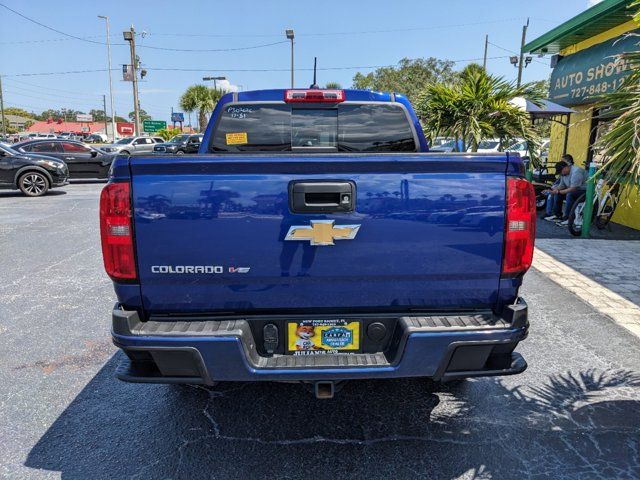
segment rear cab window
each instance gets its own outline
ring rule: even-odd
[[[210,152],[345,152],[365,153],[378,152],[416,152],[418,147],[410,119],[401,105],[396,103],[352,103],[346,102],[333,106],[295,106],[283,103],[229,104],[224,107],[215,127],[209,146]]]

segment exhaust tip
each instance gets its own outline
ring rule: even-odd
[[[335,392],[335,382],[331,381],[319,381],[314,383],[314,391],[316,399],[333,399]]]

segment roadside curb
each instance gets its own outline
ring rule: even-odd
[[[535,248],[533,267],[538,271],[562,287],[570,291],[599,312],[607,316],[639,338],[640,338],[640,307],[625,298],[556,259],[538,248]]]

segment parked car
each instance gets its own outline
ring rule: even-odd
[[[435,152],[433,153],[442,152],[449,153],[454,151],[455,149],[456,140],[455,139],[452,139],[442,142],[437,145],[435,145],[428,150],[431,152]]]
[[[56,135],[51,133],[47,134],[45,133],[35,132],[33,133],[29,133],[26,138],[29,139],[54,139],[58,137]]]
[[[53,157],[34,154],[22,153],[4,144],[0,144],[0,189],[18,189],[28,196],[36,197],[46,194],[49,189],[67,185],[69,172],[65,162]]]
[[[331,398],[341,380],[374,378],[425,377],[440,381],[471,377],[519,374],[528,366],[515,348],[528,334],[527,305],[518,292],[533,256],[536,218],[533,187],[524,177],[522,158],[506,154],[431,154],[410,102],[403,95],[355,90],[283,89],[224,94],[212,115],[196,161],[182,161],[171,155],[119,156],[114,160],[113,175],[100,196],[100,223],[104,265],[113,282],[119,302],[112,311],[112,340],[127,356],[115,373],[122,381],[213,385],[217,381],[299,381],[309,383],[318,398]],[[444,213],[440,221],[429,218],[435,211]]]
[[[478,145],[477,153],[491,153],[500,151],[500,139],[487,139],[479,142]],[[471,152],[471,147],[466,151]]]
[[[108,141],[107,135],[98,133],[94,133],[87,136],[83,141],[86,143],[104,143]]]
[[[510,152],[519,152],[523,156],[528,155],[528,142],[525,140],[521,140],[511,145],[504,150]],[[548,155],[550,144],[550,139],[542,139],[540,144],[537,149],[537,153],[541,158],[544,161]]]
[[[138,136],[132,136],[130,137],[125,137],[112,144],[100,147],[100,149],[111,154],[135,155],[136,154],[153,153],[155,145],[165,141],[162,137]]]
[[[186,134],[181,134],[175,136],[167,142],[161,143],[154,146],[154,153],[172,153],[178,155],[193,153],[197,153],[200,147],[202,141],[203,135],[199,134],[192,135]]]
[[[114,155],[102,151],[77,141],[57,139],[53,140],[38,139],[22,142],[14,145],[13,148],[24,153],[42,153],[62,160],[68,165],[70,178],[107,178],[109,169],[111,165]]]

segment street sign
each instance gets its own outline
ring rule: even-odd
[[[184,113],[180,112],[173,112],[171,116],[171,121],[175,123],[183,123],[184,121]]]
[[[123,80],[126,81],[133,81],[133,70],[132,65],[128,64],[124,64],[126,65],[123,65]]]
[[[93,122],[93,118],[92,115],[88,114],[77,114],[76,117],[76,121],[79,122]]]
[[[143,131],[147,133],[154,133],[162,129],[166,129],[167,125],[168,124],[164,121],[145,120],[144,122],[143,120]]]

